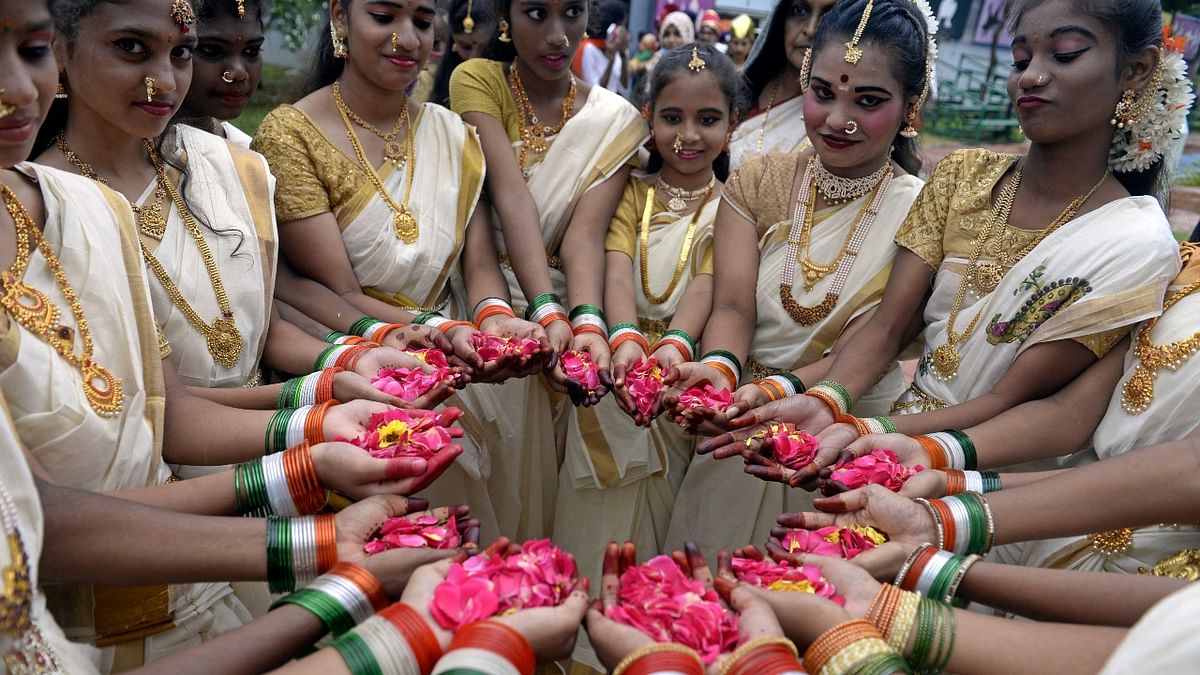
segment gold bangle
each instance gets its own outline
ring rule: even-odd
[[[764,636],[749,641],[738,647],[725,661],[718,675],[725,675],[743,658],[749,653],[758,648],[767,645],[777,644],[786,646],[795,658],[799,659],[799,653],[794,643],[786,637],[780,636]]]
[[[689,655],[695,659],[701,670],[704,669],[703,662],[699,655],[691,648],[681,645],[673,643],[654,643],[642,647],[629,654],[619,663],[613,671],[613,675],[621,675],[638,659],[651,653],[672,651]]]

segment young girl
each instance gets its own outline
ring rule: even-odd
[[[565,463],[560,473],[554,540],[574,553],[584,572],[598,580],[603,549],[608,541],[634,541],[642,551],[661,551],[675,496],[691,455],[692,438],[670,419],[655,419],[659,409],[639,413],[632,403],[625,379],[630,369],[647,358],[655,358],[663,372],[690,359],[708,316],[712,297],[712,228],[727,167],[726,142],[736,120],[741,82],[730,60],[709,44],[692,44],[667,52],[652,77],[648,110],[652,131],[650,172],[629,179],[607,236],[605,313],[613,326],[635,326],[640,338],[613,347],[614,397],[603,401],[593,409],[579,409],[569,422]]]
[[[746,158],[770,152],[791,152],[806,143],[801,76],[801,68],[823,16],[836,4],[837,0],[782,0],[775,4],[748,57],[743,71],[749,83],[753,105],[747,117],[738,127],[731,142],[731,166],[736,170]]]
[[[812,53],[810,88],[804,98],[808,132],[815,150],[766,155],[749,160],[728,180],[715,230],[716,269],[713,311],[704,330],[704,353],[720,350],[745,366],[741,388],[719,369],[704,362],[680,366],[681,387],[705,381],[736,390],[734,409],[744,410],[818,380],[835,345],[857,329],[881,300],[896,250],[891,240],[921,187],[915,141],[902,132],[918,112],[928,80],[931,45],[924,18],[909,0],[875,1],[867,22],[861,4],[838,5],[823,21]],[[736,464],[698,455],[688,470],[667,539],[670,545],[692,538],[708,552],[761,540],[779,509],[806,502],[804,493],[758,484]],[[903,388],[903,376],[895,366],[874,386],[865,414],[882,414]],[[844,58],[849,38],[857,34],[861,57],[853,65]]]
[[[646,138],[646,125],[632,105],[606,89],[577,82],[568,70],[587,23],[587,2],[575,0],[549,5],[533,0],[515,0],[498,3],[499,31],[487,58],[470,60],[458,67],[451,79],[451,104],[467,122],[477,127],[488,166],[487,189],[494,211],[497,246],[512,302],[543,324],[551,345],[558,354],[570,349],[586,351],[602,370],[609,366],[609,349],[600,308],[604,291],[604,238],[639,147]],[[553,409],[545,388],[536,380],[505,392],[504,401],[509,418],[530,435],[521,452],[495,458],[492,484],[510,498],[505,501],[519,516],[520,524],[505,533],[521,538],[550,532],[566,402],[559,397]],[[588,392],[567,381],[573,400],[594,404],[605,391],[602,385]],[[547,371],[553,381],[564,383],[566,373],[556,369]],[[568,317],[567,306],[580,330],[576,334]]]

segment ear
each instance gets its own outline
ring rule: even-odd
[[[348,20],[346,9],[343,5],[343,0],[329,0],[329,12],[332,24],[338,28],[344,30],[347,28]]]
[[[65,74],[65,66],[69,51],[66,37],[56,31],[52,39],[52,51],[59,67],[60,76]]]
[[[1157,46],[1148,46],[1132,59],[1126,66],[1123,72],[1122,83],[1122,89],[1131,89],[1137,92],[1145,88],[1153,78],[1158,68],[1162,58],[1162,49]]]

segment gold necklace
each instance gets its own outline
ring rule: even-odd
[[[0,284],[3,288],[0,303],[17,322],[46,342],[69,363],[80,371],[84,394],[93,410],[102,417],[112,417],[121,412],[123,401],[122,381],[93,360],[94,343],[83,309],[62,268],[61,262],[54,254],[49,244],[37,229],[31,216],[10,188],[0,182],[0,194],[14,223],[17,243],[15,259],[11,267],[0,274]],[[60,310],[46,294],[24,282],[24,277],[32,256],[31,237],[38,238],[38,247],[55,279],[56,284],[71,310],[77,329],[59,323]],[[77,331],[83,349],[78,353],[73,350]]]
[[[860,209],[856,224],[844,242],[836,260],[836,274],[822,302],[812,307],[801,306],[793,297],[794,276],[801,248],[804,248],[806,259],[813,226],[817,189],[815,178],[817,159],[813,155],[808,161],[798,194],[787,244],[787,252],[781,273],[779,296],[783,307],[797,324],[804,326],[813,326],[829,315],[835,307],[861,247],[869,233],[892,178],[891,163],[884,165],[888,170],[877,185],[874,198]],[[808,291],[827,272],[805,286]],[[810,275],[806,269],[806,279]]]
[[[1140,330],[1133,350],[1138,360],[1134,373],[1122,388],[1122,408],[1130,415],[1138,415],[1146,410],[1153,399],[1156,373],[1165,369],[1176,371],[1200,348],[1200,331],[1190,337],[1161,345],[1154,344],[1151,340],[1151,333],[1162,315],[1147,321]],[[1164,303],[1163,314],[1175,304],[1200,288],[1200,279],[1169,295]]]
[[[773,83],[771,95],[768,100],[767,106],[763,114],[763,118],[757,138],[756,147],[756,155],[762,155],[765,137],[766,127],[772,109],[775,103],[776,97],[781,86],[778,80]]]
[[[157,184],[149,205],[130,204],[140,231],[144,234],[158,241],[162,241],[167,225],[167,218],[163,211],[162,204],[166,195],[161,184]],[[55,139],[56,146],[68,161],[77,168],[84,177],[94,180],[111,187],[108,180],[97,175],[89,164],[80,159],[67,144],[63,133],[59,133]]]
[[[518,70],[518,62],[515,58],[510,66],[508,78],[517,108],[522,145],[518,153],[518,163],[527,179],[529,174],[526,168],[527,155],[530,150],[539,155],[544,155],[547,150],[547,137],[558,134],[572,116],[577,90],[574,75],[569,75],[569,83],[566,95],[561,102],[561,118],[555,126],[545,126],[541,124],[523,86]]]
[[[369,123],[350,108],[341,95],[340,82],[333,82],[332,89],[337,107],[357,125],[372,133],[384,141],[384,155],[386,159],[396,163],[402,163],[407,159],[405,150],[397,140],[401,130],[407,128],[408,116],[407,100],[405,107],[394,123],[392,129],[385,133],[377,127]]]
[[[990,286],[991,290],[984,291],[985,295],[993,291],[1008,269],[1000,267],[994,283],[989,280],[994,271],[981,271],[980,258],[986,241],[999,235],[1008,224],[1011,212],[1023,173],[1019,168],[997,197],[989,222],[976,240],[974,251],[963,274],[947,322],[947,342],[933,351],[931,361],[935,377],[942,380],[950,380],[956,376],[961,360],[956,346],[972,334],[983,312],[983,308],[976,314],[963,332],[957,333],[954,328],[968,285],[982,291],[981,286]],[[1035,239],[1022,249],[1014,259],[1004,256],[1004,262],[1009,265],[1015,264],[1049,235],[1071,220],[1087,200],[1095,193],[1108,177],[1109,173],[1107,169],[1098,182],[1086,193],[1075,198]]]
[[[649,272],[649,246],[650,223],[655,196],[655,187],[648,187],[646,202],[641,222],[640,238],[641,248],[639,259],[640,265],[642,291],[647,300],[653,304],[662,304],[672,296],[686,268],[699,218],[711,196],[715,182],[715,176],[702,195],[703,200],[692,215],[678,258],[676,265],[667,288],[661,295],[653,293],[650,287]]]
[[[140,242],[143,258],[167,293],[173,304],[181,311],[188,322],[206,338],[207,347],[215,362],[226,368],[234,368],[239,362],[243,348],[243,338],[234,321],[234,315],[224,288],[217,263],[205,239],[188,206],[167,176],[163,161],[150,141],[146,140],[145,147],[158,176],[158,180],[168,193],[199,250],[205,265],[221,315],[207,325],[180,291],[161,264],[145,245]]]
[[[408,96],[404,95],[403,106],[400,118],[405,128],[406,140],[404,158],[401,165],[406,170],[404,199],[398,205],[388,191],[382,180],[367,157],[354,131],[349,115],[350,111],[341,100],[339,96],[334,97],[344,123],[349,141],[353,148],[361,168],[373,185],[383,201],[393,213],[393,226],[396,236],[404,243],[410,245],[417,242],[420,232],[419,223],[408,206],[415,172],[415,135],[410,118]]]
[[[666,193],[669,198],[667,205],[668,210],[676,214],[685,210],[688,204],[710,194],[715,185],[716,179],[714,174],[707,185],[697,190],[690,191],[670,185],[664,181],[660,173],[656,178],[656,187]]]
[[[853,179],[837,176],[824,167],[823,163],[818,160],[815,169],[815,180],[817,189],[828,205],[840,205],[859,198],[871,192],[891,169],[890,160],[886,160],[877,170],[866,176]]]

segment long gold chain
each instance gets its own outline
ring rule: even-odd
[[[518,111],[518,116],[522,145],[518,153],[518,163],[523,173],[527,178],[526,162],[529,150],[543,156],[547,150],[547,137],[558,134],[572,116],[577,92],[576,81],[573,75],[569,75],[569,83],[566,95],[561,102],[561,116],[559,122],[553,126],[542,125],[524,87],[518,71],[518,60],[514,59],[510,66],[508,79]]]
[[[998,237],[1008,222],[1022,176],[1022,172],[1019,168],[999,194],[988,223],[975,242],[975,247],[962,276],[949,316],[947,326],[947,342],[934,350],[931,360],[935,376],[943,380],[950,380],[956,376],[961,361],[957,346],[973,333],[983,312],[982,307],[962,333],[955,331],[955,324],[966,294],[967,286],[973,286],[980,290],[980,285],[988,285],[980,280],[980,259],[986,241],[994,237]],[[1088,192],[1077,197],[1031,242],[1012,259],[1005,258],[1007,263],[1014,264],[1035,248],[1038,243],[1075,217],[1077,212],[1105,181],[1109,175],[1108,169]],[[1000,279],[1006,271],[1001,270]],[[998,278],[992,289],[1000,282]]]
[[[206,338],[207,347],[215,362],[226,368],[234,368],[239,362],[243,348],[243,338],[234,321],[234,315],[220,275],[219,267],[202,232],[189,208],[167,175],[163,161],[152,144],[147,140],[144,145],[160,181],[178,210],[180,217],[196,244],[202,257],[221,315],[210,324],[206,324],[185,297],[154,255],[141,243],[143,258],[167,293],[172,302],[183,314],[189,323]]]
[[[377,127],[369,123],[350,108],[341,95],[340,82],[333,82],[332,89],[337,107],[357,125],[377,136],[384,141],[384,157],[398,164],[406,160],[405,150],[397,140],[400,132],[408,127],[408,107],[406,98],[404,108],[394,123],[392,129],[388,132],[384,132]]]
[[[772,91],[767,104],[760,127],[757,138],[756,147],[756,155],[762,155],[767,125],[767,123],[781,85],[778,80],[773,83]]]
[[[166,194],[161,184],[157,184],[150,203],[146,205],[130,203],[140,232],[160,242],[164,236],[167,225],[167,218],[163,211],[163,204]],[[66,142],[64,133],[60,132],[55,139],[55,144],[67,161],[76,167],[84,177],[100,182],[106,186],[110,186],[109,180],[97,175],[91,166],[78,157]]]
[[[650,225],[656,189],[652,186],[648,188],[646,203],[641,221],[640,236],[641,249],[639,258],[640,266],[642,291],[647,300],[653,304],[661,304],[667,301],[673,294],[684,273],[691,251],[699,219],[713,192],[714,183],[710,183],[703,195],[703,200],[692,215],[674,270],[667,288],[661,295],[653,293],[650,287],[649,271]]]
[[[81,304],[49,244],[37,229],[31,216],[10,188],[0,182],[0,194],[14,223],[17,243],[15,260],[9,269],[0,274],[0,284],[3,288],[0,303],[17,322],[44,340],[65,360],[80,371],[84,394],[93,410],[102,417],[112,417],[121,412],[124,397],[121,380],[93,360],[93,338]],[[77,327],[75,331],[59,322],[60,310],[46,294],[24,282],[24,277],[32,256],[31,237],[38,238],[38,247],[54,277],[55,282],[70,308]],[[81,351],[76,353],[74,349],[76,330],[81,341]]]
[[[1138,361],[1134,373],[1122,388],[1122,407],[1129,415],[1137,415],[1145,411],[1153,400],[1156,374],[1163,369],[1177,371],[1200,347],[1200,331],[1184,339],[1160,345],[1154,344],[1151,339],[1151,333],[1160,320],[1161,315],[1147,321],[1139,330],[1134,349]],[[1163,314],[1178,302],[1200,288],[1200,279],[1167,296],[1164,303]]]
[[[361,168],[373,185],[383,201],[393,213],[393,226],[395,234],[403,243],[411,245],[417,242],[420,232],[419,223],[408,206],[416,167],[415,162],[415,136],[409,113],[409,99],[404,95],[401,119],[406,131],[406,144],[402,166],[406,172],[405,183],[405,190],[402,203],[397,204],[390,194],[387,188],[369,160],[358,139],[351,122],[348,109],[335,88],[335,100],[346,129],[348,139],[355,152]]]
[[[848,235],[836,260],[836,274],[822,302],[812,307],[802,306],[793,297],[794,276],[801,247],[807,252],[813,226],[817,189],[815,178],[817,159],[815,155],[809,158],[799,191],[787,243],[787,252],[781,273],[779,296],[783,307],[797,324],[804,326],[813,326],[829,315],[834,309],[858,254],[870,231],[892,179],[892,171],[888,171],[875,188],[876,192],[872,200],[864,204],[857,214],[856,223]],[[811,286],[806,283],[806,290],[811,290]]]

